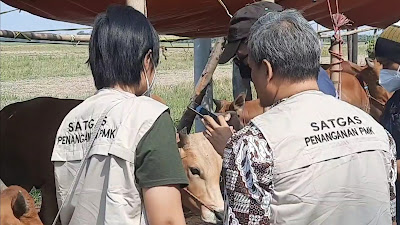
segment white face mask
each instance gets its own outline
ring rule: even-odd
[[[154,73],[153,78],[151,83],[149,84],[148,76],[146,72],[145,75],[147,87],[147,90],[141,95],[144,96],[150,97],[151,96],[151,92],[156,78],[156,70],[154,67]]]
[[[400,65],[397,71],[396,70],[382,69],[380,72],[379,84],[385,88],[388,92],[392,92],[396,91],[400,89]]]
[[[156,76],[156,69],[153,59],[150,54],[150,57],[153,65],[154,73],[153,78],[151,83],[149,85],[149,80],[148,78],[147,71],[145,70],[144,69],[146,81],[147,86],[147,90],[141,95],[144,96],[151,97],[151,93],[153,86],[155,82]]]

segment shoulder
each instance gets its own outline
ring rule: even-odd
[[[270,152],[271,151],[266,139],[261,131],[252,123],[249,124],[242,129],[235,133],[228,142],[226,148],[234,152],[231,153],[237,153],[243,150],[249,146],[253,149],[256,147],[256,151]]]
[[[397,155],[396,144],[395,140],[391,134],[387,131],[386,132],[388,136],[389,142],[389,151],[390,149],[389,153],[390,153],[392,157],[396,158]]]

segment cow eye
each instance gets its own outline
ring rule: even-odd
[[[190,167],[190,169],[189,167],[190,171],[193,175],[197,175],[200,176],[200,170],[198,168]]]

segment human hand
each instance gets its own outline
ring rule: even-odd
[[[229,116],[218,116],[219,124],[211,117],[209,116],[204,116],[203,122],[206,128],[204,132],[205,137],[208,139],[213,146],[217,153],[223,156],[223,153],[226,145],[229,139],[232,135],[234,132],[233,128],[228,125],[226,121],[230,119],[230,113]]]

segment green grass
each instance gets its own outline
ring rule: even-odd
[[[13,45],[2,44],[0,47],[1,52],[0,63],[0,80],[3,82],[11,82],[24,80],[33,81],[37,79],[45,79],[50,80],[55,77],[86,77],[91,76],[90,71],[87,64],[85,63],[88,57],[88,46],[43,45],[29,44],[11,44]],[[178,85],[167,86],[160,84],[156,85],[154,93],[164,98],[171,109],[172,116],[175,123],[177,123],[189,102],[189,98],[193,93],[193,84],[191,79]],[[157,72],[171,72],[184,70],[189,72],[193,70],[193,49],[177,49],[169,48],[164,52],[165,56],[160,52],[160,63]],[[230,79],[219,79],[214,82],[214,98],[232,100],[232,87]],[[3,107],[8,104],[15,102],[37,97],[24,92],[12,91],[2,91],[1,96],[1,106]],[[323,45],[322,56],[329,56],[328,50],[329,46]],[[367,45],[360,43],[359,49],[359,53],[366,52]],[[88,95],[77,96],[72,93],[65,97],[71,97],[85,99]],[[347,46],[344,46],[344,54],[347,54]],[[168,46],[168,43],[164,45]]]
[[[0,81],[10,83],[24,81],[36,83],[40,84],[47,81],[51,81],[59,77],[78,79],[78,77],[90,77],[90,71],[86,63],[88,57],[87,46],[44,45],[18,44],[0,44]],[[157,84],[153,92],[162,97],[170,108],[173,121],[177,125],[190,100],[194,90],[192,79],[172,85]],[[181,71],[188,72],[193,71],[193,49],[176,49],[170,48],[165,52],[166,60],[160,50],[160,63],[157,69],[160,72],[170,73],[176,76],[176,71]],[[35,94],[31,94],[30,85],[23,83],[18,83],[18,88],[5,90],[3,82],[1,89],[1,107],[16,102],[30,99],[38,96],[42,96],[42,90],[36,90]],[[232,100],[232,86],[230,78],[215,79],[213,90],[215,99],[221,99]],[[85,99],[90,94],[78,94],[71,91],[61,97]],[[40,190],[32,190],[31,193],[35,200],[35,204],[40,204],[41,198]],[[359,49],[359,54],[366,54],[366,45],[360,44]],[[324,46],[322,52],[323,57],[329,56],[328,50],[329,46]],[[39,85],[33,85],[34,88],[43,88]],[[56,96],[58,90],[54,88],[53,92]],[[344,55],[348,53],[345,45],[344,50]],[[61,85],[71,85],[69,82]],[[253,87],[253,96],[256,96],[255,92]]]
[[[0,49],[1,53],[0,66],[1,81],[14,81],[28,79],[32,79],[52,77],[66,77],[87,76],[91,75],[90,70],[86,62],[88,58],[88,46],[70,46],[48,45],[32,45],[28,44],[12,45],[5,45],[1,44]],[[176,70],[193,68],[193,53],[192,49],[168,49],[164,56],[160,50],[160,63],[158,69],[159,71]]]
[[[180,119],[187,107],[190,102],[190,98],[193,94],[194,86],[192,82],[186,82],[178,85],[170,86],[155,86],[154,94],[158,95],[164,99],[171,110],[171,115],[174,122],[177,127]],[[213,98],[216,99],[223,99],[232,100],[232,85],[230,79],[221,79],[213,82],[213,91],[214,89]]]

